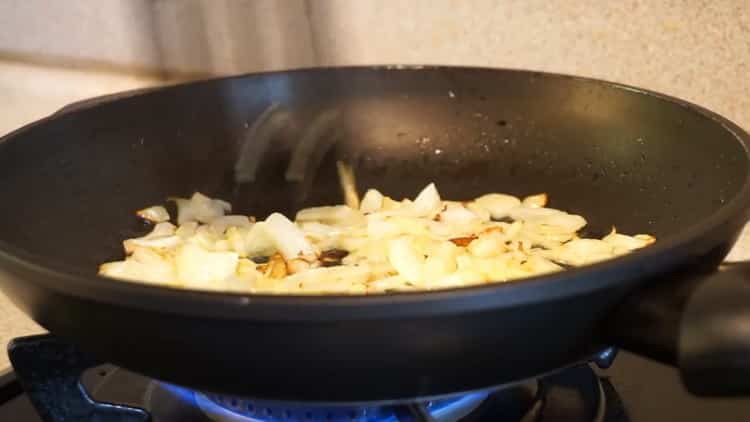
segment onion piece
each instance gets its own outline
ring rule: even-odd
[[[265,233],[272,242],[276,248],[286,260],[301,258],[313,261],[316,257],[316,251],[312,244],[306,239],[302,231],[293,223],[280,213],[273,213],[265,220],[263,229]]]
[[[428,285],[433,281],[450,274],[456,270],[455,260],[447,260],[434,257],[428,257],[425,261],[424,265],[423,276],[424,283]]]
[[[366,224],[364,216],[360,211],[345,205],[338,206],[329,206],[313,207],[300,210],[296,215],[295,220],[300,223],[311,222],[319,222],[324,224],[350,226],[357,226]]]
[[[541,194],[532,195],[527,197],[523,199],[522,204],[527,207],[536,208],[545,207],[548,201],[548,197],[546,193],[539,193]]]
[[[359,196],[357,192],[355,174],[352,166],[342,161],[337,161],[336,164],[340,185],[345,201],[346,205],[354,209],[360,209],[360,203]]]
[[[521,200],[514,196],[497,193],[490,193],[476,198],[473,202],[484,208],[490,213],[492,218],[498,220],[507,217],[509,211],[521,205]]]
[[[562,271],[563,267],[541,256],[535,255],[530,255],[524,263],[520,264],[529,274],[529,276],[540,275],[549,273],[554,272]]]
[[[392,276],[386,277],[367,283],[367,293],[379,293],[391,291],[405,291],[416,290],[416,287],[408,282],[402,275],[394,275]]]
[[[161,255],[146,248],[136,248],[131,256],[122,261],[111,262],[103,264],[99,267],[99,274],[105,276],[118,279],[174,286],[178,284],[176,279],[174,266],[172,262]]]
[[[445,202],[445,209],[438,214],[439,221],[451,224],[458,224],[471,223],[479,220],[479,217],[474,213],[459,203],[452,202]]]
[[[354,284],[361,284],[364,291],[364,286],[370,277],[370,272],[367,266],[338,266],[334,267],[323,267],[315,268],[300,272],[286,277],[278,282],[278,286],[274,288],[286,293],[339,293],[346,294]]]
[[[441,206],[441,198],[434,183],[430,183],[418,194],[413,203],[413,207],[415,211],[415,216],[420,217],[430,216],[439,211]]]
[[[143,247],[157,249],[170,249],[179,245],[183,242],[181,237],[172,235],[174,236],[169,236],[145,239],[143,238],[129,239],[123,242],[123,245],[126,253],[132,253],[137,247]]]
[[[265,222],[259,222],[252,226],[245,236],[243,251],[248,257],[265,256],[269,256],[273,254],[277,251],[277,248],[273,238],[268,232]]]
[[[223,216],[225,212],[231,211],[231,204],[222,200],[210,198],[196,191],[190,199],[176,198],[169,198],[177,204],[178,210],[178,224],[182,224],[189,221],[198,221],[202,223],[207,223],[218,217]]]
[[[177,279],[188,287],[202,288],[209,287],[215,282],[221,281],[235,274],[239,258],[238,254],[234,252],[214,252],[206,250],[195,244],[188,243],[180,247],[175,256],[175,263],[177,274]]]
[[[649,245],[655,242],[655,237],[648,235],[643,235],[641,234],[633,236],[629,236],[618,233],[614,227],[610,233],[602,239],[613,247],[616,253],[620,254],[629,252]]]
[[[484,283],[486,279],[484,275],[474,269],[462,269],[440,278],[429,283],[429,288],[434,289],[449,288],[462,287],[471,285]]]
[[[225,232],[225,238],[230,250],[237,252],[239,256],[244,258],[248,256],[248,252],[245,240],[249,233],[250,228],[244,227],[239,227],[233,226],[227,228]]]
[[[181,243],[182,239],[175,235],[176,230],[174,225],[168,222],[163,222],[155,225],[151,232],[146,235],[139,238],[134,238],[123,241],[123,247],[127,255],[130,254],[138,247],[147,247],[159,249],[166,249],[174,247]]]
[[[176,229],[175,234],[183,239],[187,239],[194,235],[199,225],[199,223],[195,221],[189,221],[182,224]]]
[[[593,263],[612,258],[615,256],[613,248],[609,243],[596,239],[575,239],[545,253],[549,259],[564,264],[578,266]]]
[[[217,233],[208,225],[202,225],[197,227],[195,233],[185,242],[196,244],[209,251],[217,251],[226,250],[229,245],[225,243],[223,248],[220,242],[225,240],[222,235]]]
[[[469,202],[465,204],[465,207],[477,216],[481,220],[484,222],[487,222],[491,220],[491,213],[487,209],[475,202]]]
[[[483,234],[474,240],[468,245],[467,250],[473,255],[479,257],[490,257],[499,255],[506,251],[505,244],[507,237],[501,234],[492,231],[491,233]]]
[[[249,229],[255,223],[254,218],[246,216],[240,215],[227,215],[215,218],[210,222],[210,226],[213,230],[219,234],[223,233],[230,227],[240,227]]]
[[[522,206],[511,210],[509,214],[513,219],[561,229],[561,230],[572,233],[578,231],[586,225],[586,221],[583,217],[554,209],[539,207],[535,208]]]
[[[141,238],[152,238],[170,236],[176,233],[176,227],[172,224],[168,222],[163,222],[155,225],[151,232]]]
[[[158,223],[169,221],[170,217],[167,210],[164,206],[153,206],[136,211],[136,213],[139,217],[143,219],[151,222]]]
[[[360,211],[366,214],[378,211],[381,209],[383,202],[384,197],[380,192],[374,189],[369,189],[365,194],[360,203]]]
[[[390,241],[388,247],[388,260],[395,270],[408,282],[417,283],[422,280],[422,268],[424,261],[423,255],[418,252],[412,243],[411,239],[407,237],[400,237]]]
[[[350,231],[339,227],[314,221],[310,221],[308,222],[299,223],[300,228],[305,235],[314,239],[317,241],[321,241],[327,238],[336,237],[344,234]]]

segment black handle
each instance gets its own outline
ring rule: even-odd
[[[717,271],[672,277],[667,281],[649,283],[625,300],[613,314],[606,325],[606,337],[623,348],[678,367],[684,384],[691,393],[703,396],[731,396],[750,395],[750,262],[724,266]]]
[[[149,414],[141,409],[122,405],[98,402],[92,399],[80,382],[81,374],[87,369],[102,363],[71,345],[63,342],[51,335],[40,335],[14,339],[8,346],[8,354],[19,382],[42,418],[46,422],[87,421],[146,422],[150,420]]]

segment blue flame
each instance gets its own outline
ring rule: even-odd
[[[195,406],[195,393],[191,390],[172,384],[164,382],[159,382],[160,386],[188,405]]]
[[[324,421],[329,422],[397,422],[398,420],[392,409],[384,406],[331,407],[313,406],[302,404],[282,404],[256,400],[243,399],[209,394],[198,397],[195,392],[189,389],[171,384],[162,382],[163,388],[188,405],[198,407],[208,414],[216,415],[231,421],[261,422],[290,421],[298,420],[308,422]],[[477,406],[488,397],[488,392],[475,392],[458,397],[433,401],[428,404],[427,408],[430,414],[438,421],[453,420],[462,417]]]

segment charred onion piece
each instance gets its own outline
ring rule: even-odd
[[[473,240],[477,239],[477,236],[473,235],[471,236],[467,236],[454,238],[450,239],[451,242],[457,246],[464,247],[468,246]]]
[[[326,267],[336,266],[342,264],[342,259],[346,257],[349,253],[348,251],[340,249],[330,249],[321,253],[319,260],[321,264],[321,266]]]

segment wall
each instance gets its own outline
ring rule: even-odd
[[[750,54],[750,8],[744,0],[705,1],[689,0],[603,2],[599,1],[486,0],[460,1],[443,0],[381,1],[321,0],[115,0],[50,2],[41,0],[7,0],[0,5],[0,59],[18,63],[116,73],[163,81],[173,77],[184,78],[321,65],[393,63],[451,64],[527,68],[592,76],[647,87],[698,102],[750,127],[750,80],[746,76]],[[0,99],[7,94],[0,82]],[[0,81],[11,77],[0,71]]]

